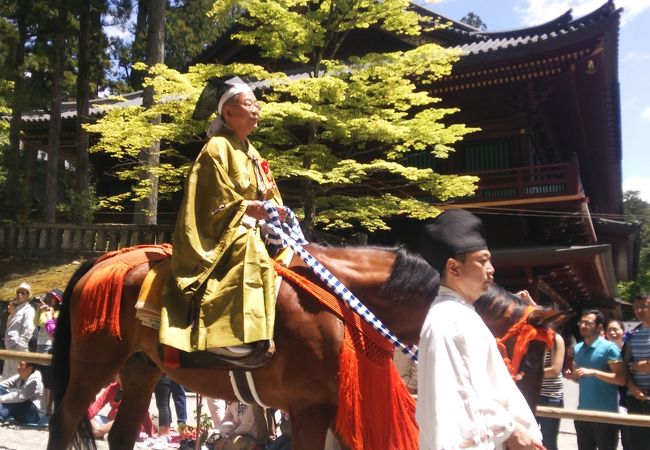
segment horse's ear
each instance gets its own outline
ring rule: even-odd
[[[574,311],[570,310],[562,310],[560,311],[551,309],[551,310],[536,309],[529,315],[527,320],[529,324],[539,327],[544,327],[555,328],[563,324],[572,317],[575,315]]]

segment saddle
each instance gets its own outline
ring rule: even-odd
[[[264,340],[234,347],[216,348],[204,351],[187,352],[164,344],[159,344],[159,353],[166,367],[173,368],[211,368],[252,370],[264,366],[270,361],[275,352],[275,345],[273,340]],[[158,330],[160,326],[163,290],[171,274],[171,259],[165,259],[153,266],[148,272],[142,285],[136,306],[136,316],[144,326]]]
[[[232,370],[250,370],[259,368],[267,364],[273,356],[275,352],[275,345],[273,340],[263,340],[247,345],[251,349],[244,353],[232,352],[227,348],[202,351],[186,352],[173,347],[161,344],[159,352],[165,366],[171,368],[188,368],[197,369],[216,368]]]

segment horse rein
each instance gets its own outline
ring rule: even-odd
[[[284,231],[275,206],[266,200],[264,204],[270,219],[265,223],[271,230],[267,239],[274,245],[284,247],[289,246],[316,276],[330,288],[334,294],[344,301],[347,306],[358,314],[361,318],[398,349],[412,360],[417,362],[417,352],[404,344],[350,291],[328,270],[309,253],[301,244],[307,243],[299,229],[299,237],[291,236],[292,230],[288,234]],[[289,208],[285,208],[290,216],[295,217]]]
[[[552,329],[529,324],[527,320],[529,316],[536,308],[531,306],[527,306],[520,320],[511,326],[503,336],[496,339],[497,346],[501,354],[505,364],[513,380],[518,381],[522,379],[525,373],[519,370],[523,358],[526,353],[531,342],[536,341],[543,342],[547,349],[552,347],[555,332]],[[515,337],[515,342],[512,357],[508,356],[506,343]]]

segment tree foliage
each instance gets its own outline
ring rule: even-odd
[[[9,82],[6,94],[0,93],[5,99],[13,118],[10,130],[11,145],[1,148],[8,175],[0,195],[4,197],[4,207],[0,215],[11,220],[27,220],[41,216],[35,210],[35,205],[42,206],[33,186],[36,182],[58,180],[58,176],[44,177],[38,180],[25,176],[25,172],[34,172],[42,162],[36,160],[36,152],[21,150],[20,143],[21,125],[20,116],[27,111],[52,113],[52,94],[57,90],[57,101],[72,101],[76,96],[76,84],[78,53],[77,32],[79,25],[79,6],[88,3],[80,0],[68,0],[57,2],[10,0],[0,0],[0,28],[3,38],[0,42],[0,83]],[[90,35],[90,59],[91,63],[88,81],[89,96],[96,97],[100,89],[104,84],[108,58],[104,51],[106,44],[106,38],[101,26],[94,26]],[[60,189],[50,185],[48,206],[50,211],[62,202],[74,201]],[[107,3],[121,0],[89,0],[98,16],[106,12]],[[53,70],[56,50],[63,48],[63,73]],[[65,44],[56,44],[55,34],[60,31],[65,32]],[[58,6],[66,5],[67,13],[57,21]],[[62,165],[57,164],[52,166],[53,171],[62,172]],[[61,89],[53,89],[55,74],[57,83],[61,82]],[[51,141],[58,142],[60,132]]]
[[[179,70],[185,70],[192,60],[221,35],[233,22],[231,17],[218,22],[208,14],[214,4],[214,0],[172,0],[167,2],[165,13],[165,24],[164,61],[168,67]],[[122,8],[119,12],[120,18],[129,17],[137,7],[137,20],[129,24],[123,23],[124,27],[129,29],[130,34],[125,37],[113,36],[110,40],[110,53],[116,64],[112,74],[111,87],[114,92],[124,93],[141,89],[146,72],[134,70],[133,63],[146,61],[146,32],[149,14],[147,0],[129,1],[123,0]]]
[[[446,158],[465,134],[474,131],[461,124],[447,125],[456,109],[436,107],[439,100],[428,93],[427,85],[450,73],[452,63],[459,58],[460,52],[429,43],[407,51],[351,57],[343,61],[336,58],[350,31],[375,27],[397,34],[417,35],[426,24],[423,19],[407,9],[409,1],[397,0],[370,2],[288,0],[278,1],[229,1],[215,2],[211,15],[217,22],[235,19],[244,27],[234,36],[245,43],[257,46],[264,56],[297,62],[304,74],[290,77],[285,73],[271,71],[259,66],[243,64],[194,66],[185,74],[161,65],[151,67],[146,84],[155,85],[157,103],[149,110],[136,107],[110,111],[103,120],[88,129],[102,135],[94,150],[107,152],[125,163],[117,176],[129,180],[136,169],[135,152],[158,139],[168,143],[161,151],[169,158],[177,161],[179,145],[199,140],[207,124],[193,121],[190,116],[202,87],[212,77],[233,74],[260,81],[259,97],[263,106],[262,119],[251,140],[269,160],[278,179],[286,202],[302,216],[306,228],[379,230],[388,228],[385,218],[397,215],[422,219],[438,215],[438,209],[426,200],[444,201],[473,193],[477,179],[473,177],[443,176],[430,169],[408,166],[404,157],[414,152],[431,153],[438,158]],[[183,166],[161,164],[159,175],[168,182],[163,193],[179,189],[188,162]],[[161,114],[167,121],[157,126],[150,123],[151,114]],[[133,197],[147,196],[147,186],[136,185]],[[129,195],[103,201],[115,205]],[[243,9],[247,14],[234,14]]]
[[[624,213],[626,222],[636,222],[640,223],[640,253],[638,271],[636,279],[631,281],[619,283],[618,288],[619,296],[629,300],[634,300],[637,294],[641,292],[650,293],[650,203],[641,199],[639,191],[626,191],[624,194]]]
[[[482,31],[487,31],[487,26],[479,16],[473,12],[470,12],[459,21],[464,23]]]

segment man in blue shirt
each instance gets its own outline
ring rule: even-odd
[[[618,412],[618,392],[617,385],[625,385],[625,377],[620,364],[620,351],[616,345],[602,337],[605,320],[604,314],[597,310],[588,310],[583,312],[580,321],[578,322],[580,333],[585,340],[574,347],[574,368],[565,371],[565,377],[579,383],[579,398],[578,409]],[[578,450],[616,450],[618,442],[618,425],[581,421],[575,420],[575,426],[578,445]]]

